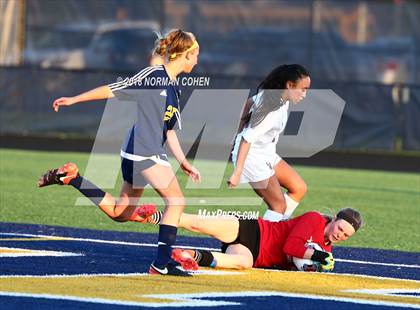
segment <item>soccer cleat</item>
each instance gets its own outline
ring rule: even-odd
[[[162,275],[181,276],[188,277],[192,276],[192,275],[180,269],[176,266],[172,264],[168,264],[167,266],[163,268],[159,268],[157,267],[152,263],[149,268],[149,269],[148,273],[152,275]]]
[[[78,168],[76,164],[72,163],[67,163],[62,166],[56,169],[52,169],[48,171],[39,179],[38,186],[43,187],[55,184],[63,185],[67,185],[73,179],[78,176]]]
[[[195,271],[199,269],[198,263],[194,259],[192,254],[189,252],[193,251],[191,250],[174,249],[172,252],[172,259],[177,262],[181,265],[183,269],[191,271]]]
[[[143,223],[150,223],[152,219],[151,218],[153,214],[157,212],[157,210],[156,205],[152,204],[143,204],[136,208],[135,213],[137,219],[137,215],[138,216],[142,218],[141,220],[135,220]]]

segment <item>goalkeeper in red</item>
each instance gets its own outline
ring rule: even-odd
[[[334,267],[334,261],[332,253],[332,244],[349,239],[362,225],[362,219],[359,212],[351,208],[346,208],[341,210],[333,217],[312,211],[286,221],[276,222],[267,221],[260,218],[256,220],[243,220],[232,216],[228,217],[205,217],[183,213],[180,221],[179,226],[190,231],[201,233],[208,235],[222,241],[222,252],[203,250],[187,250],[175,249],[171,257],[179,262],[186,269],[196,269],[200,266],[240,269],[251,268],[264,268],[293,269],[292,257],[308,259],[319,263],[318,271],[325,272],[332,271]],[[157,210],[146,222],[157,224],[159,223],[161,212]],[[305,246],[312,242],[318,244],[323,250],[315,250]]]

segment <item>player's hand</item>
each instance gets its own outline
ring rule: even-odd
[[[320,272],[329,272],[333,271],[334,267],[334,259],[332,253],[327,252],[323,251],[314,250],[314,254],[312,255],[311,260],[316,261],[320,263]]]
[[[181,167],[185,174],[191,177],[191,178],[194,183],[201,182],[201,176],[199,170],[189,164],[182,164]]]
[[[234,172],[228,180],[227,183],[229,188],[233,188],[237,186],[238,186],[240,179],[240,174],[238,174]]]
[[[74,99],[71,97],[62,97],[60,98],[55,100],[52,105],[55,112],[58,112],[60,106],[67,106],[71,105],[75,103]]]
[[[324,263],[321,262],[320,269],[321,272],[329,272],[333,271],[334,267],[334,259],[331,253],[326,252],[328,253],[327,259],[326,257]]]

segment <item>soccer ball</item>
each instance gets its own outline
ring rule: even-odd
[[[321,263],[313,261],[309,259],[305,259],[301,258],[293,257],[293,262],[296,267],[299,271],[318,271]],[[323,249],[317,244],[313,242],[309,242],[305,244],[306,249],[307,248],[311,248],[311,249],[323,251]]]

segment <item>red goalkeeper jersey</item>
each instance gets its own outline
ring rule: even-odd
[[[331,252],[331,245],[326,245],[324,239],[324,232],[327,222],[326,218],[317,212],[308,212],[290,220],[279,222],[270,222],[262,219],[258,219],[260,230],[260,239],[259,254],[255,262],[253,267],[260,268],[267,268],[277,266],[288,266],[288,256],[302,258],[306,250],[305,244],[308,242],[314,242],[321,246],[326,251]]]

